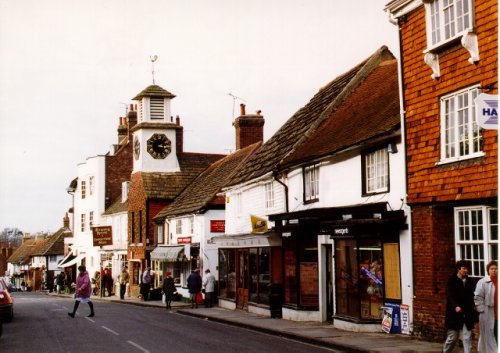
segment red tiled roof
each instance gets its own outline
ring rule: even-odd
[[[155,218],[155,220],[160,220],[166,217],[184,214],[201,212],[210,205],[217,205],[221,204],[217,194],[232,176],[237,172],[239,168],[263,143],[258,142],[240,150],[215,162],[196,178],[175,200],[172,204],[164,208]]]
[[[60,255],[64,255],[64,238],[72,236],[72,231],[68,228],[62,227],[56,232],[50,236],[41,241],[40,245],[36,249],[36,250],[32,252],[31,256],[41,256]]]
[[[275,170],[282,161],[307,139],[310,134],[339,106],[345,97],[361,83],[364,78],[381,59],[388,55],[393,58],[385,45],[370,57],[349,71],[333,80],[319,91],[306,105],[299,110],[253,155],[239,172],[227,185],[233,185],[254,179]]]
[[[283,166],[310,160],[361,144],[368,140],[388,134],[399,129],[400,125],[400,113],[398,87],[398,74],[397,61],[389,57],[379,63],[363,81],[323,123],[320,127],[283,162]]]
[[[30,257],[33,252],[37,250],[39,246],[41,246],[44,240],[27,239],[22,243],[20,247],[16,249],[12,255],[7,259],[7,262],[17,264],[25,264],[29,262]]]

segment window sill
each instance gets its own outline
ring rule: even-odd
[[[450,164],[459,162],[466,161],[486,156],[484,152],[480,152],[469,156],[466,156],[448,159],[441,160],[435,164],[437,165],[437,166]]]
[[[319,202],[319,198],[315,198],[315,199],[308,200],[304,200],[303,203],[305,204],[309,204],[317,202]]]
[[[459,33],[453,37],[441,42],[427,47],[423,52],[423,54],[432,53],[436,54],[444,50],[461,42],[462,37],[468,33],[476,33],[475,28],[470,28],[468,29],[463,31]]]

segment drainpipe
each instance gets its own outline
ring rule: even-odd
[[[287,214],[289,211],[288,191],[288,186],[281,181],[278,177],[278,171],[277,169],[273,171],[273,176],[275,181],[276,181],[284,187],[285,193],[285,208]]]

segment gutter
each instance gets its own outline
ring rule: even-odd
[[[276,181],[284,187],[285,195],[285,212],[288,213],[289,213],[289,199],[288,195],[289,193],[288,186],[279,179],[278,171],[276,168],[272,173],[274,180]]]

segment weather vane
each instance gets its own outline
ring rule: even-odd
[[[150,57],[152,65],[152,72],[153,84],[155,84],[155,80],[154,73],[155,75],[154,65],[155,61],[159,58],[158,57],[157,55],[151,55]]]

